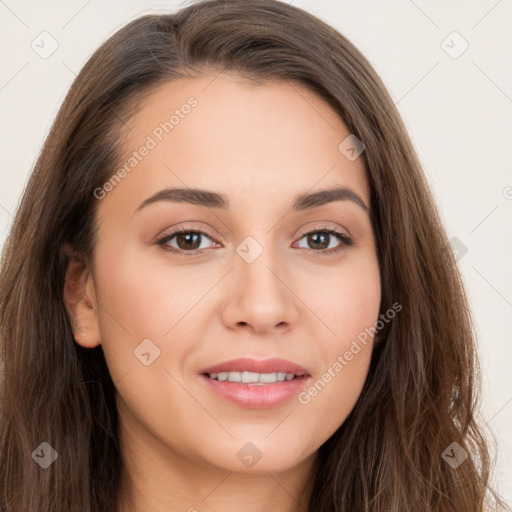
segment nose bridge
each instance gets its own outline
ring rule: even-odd
[[[230,324],[250,324],[255,330],[263,331],[284,323],[289,324],[294,323],[296,316],[296,306],[294,302],[294,296],[285,284],[287,280],[284,269],[286,264],[279,249],[275,245],[273,231],[262,229],[245,237],[236,248],[233,273],[234,283],[231,296],[223,313],[225,321]]]
[[[255,291],[259,291],[266,294],[271,293],[277,293],[282,294],[283,285],[279,277],[280,269],[283,263],[279,257],[280,251],[275,245],[274,239],[272,230],[267,233],[262,230],[259,233],[246,236],[236,247],[236,252],[237,256],[235,266],[235,272],[240,283],[246,286],[255,287]],[[271,296],[266,298],[270,300]]]

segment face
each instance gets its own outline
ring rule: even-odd
[[[343,423],[360,395],[368,371],[373,340],[362,343],[357,338],[378,320],[381,287],[375,242],[369,215],[370,194],[362,158],[349,158],[338,147],[351,133],[327,103],[297,83],[275,82],[257,86],[226,75],[182,79],[165,84],[145,99],[130,122],[117,177],[96,192],[98,233],[93,268],[68,272],[68,294],[72,296],[71,282],[83,282],[85,300],[73,302],[82,333],[77,335],[80,345],[91,347],[101,343],[117,393],[121,426],[143,445],[201,464],[233,471],[279,471],[294,467],[311,456]],[[216,381],[202,374],[206,368],[240,357],[260,362],[279,357],[308,371],[299,379],[257,386]],[[341,189],[341,193],[299,201],[298,197],[331,189]],[[273,367],[261,367],[261,373],[284,373]],[[222,195],[197,194],[191,200],[191,189]],[[240,371],[259,368],[240,364]]]

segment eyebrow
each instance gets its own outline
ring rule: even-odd
[[[226,210],[230,210],[230,205],[228,197],[223,194],[204,190],[187,188],[183,189],[164,189],[143,201],[136,211],[136,212],[151,204],[162,201],[166,201],[182,203],[187,203],[210,208],[216,208]],[[370,209],[365,203],[352,189],[344,186],[340,186],[335,188],[323,190],[312,193],[305,193],[297,196],[293,202],[291,210],[296,211],[301,211],[317,207],[336,201],[352,201],[369,213]]]

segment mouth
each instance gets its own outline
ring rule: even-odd
[[[291,361],[279,358],[275,358],[264,360],[259,360],[247,357],[244,357],[223,362],[200,370],[200,373],[205,374],[214,379],[222,381],[228,380],[232,382],[260,382],[265,383],[270,382],[290,380],[295,377],[300,377],[308,373],[307,369]]]
[[[201,378],[211,392],[217,397],[226,400],[239,407],[250,409],[267,409],[276,407],[287,402],[299,393],[306,385],[312,377],[306,369],[292,362],[281,359],[272,359],[264,361],[260,361],[248,358],[244,358],[225,362],[205,369],[200,372]]]

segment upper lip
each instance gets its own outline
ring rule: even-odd
[[[278,358],[274,358],[265,360],[257,360],[249,358],[239,358],[220,363],[203,369],[199,373],[212,373],[236,371],[244,371],[260,373],[274,373],[279,372],[292,373],[296,375],[309,375],[308,371],[304,368],[290,361]]]

